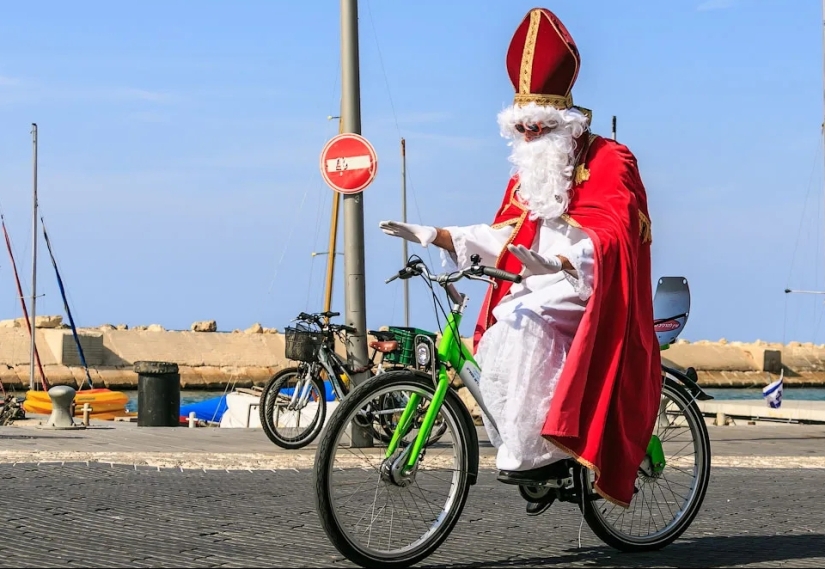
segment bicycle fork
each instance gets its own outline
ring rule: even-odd
[[[287,407],[289,410],[302,409],[306,406],[311,392],[312,384],[311,378],[312,372],[312,368],[308,367],[301,383],[299,383],[293,391],[290,401]]]

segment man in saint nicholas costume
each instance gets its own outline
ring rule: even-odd
[[[623,145],[590,133],[590,111],[573,105],[571,92],[580,68],[580,54],[569,32],[551,11],[537,8],[530,11],[515,31],[505,60],[515,92],[514,103],[497,115],[502,137],[510,140],[514,170],[493,223],[440,228],[386,221],[379,223],[383,232],[426,246],[432,244],[442,249],[444,264],[468,267],[472,255],[479,254],[481,263],[525,276],[520,285],[500,280],[489,289],[475,330],[476,357],[481,368],[480,391],[498,429],[484,418],[489,437],[497,449],[499,480],[523,485],[564,476],[569,460],[576,460],[596,473],[596,490],[610,501],[627,508],[633,496],[637,471],[645,455],[659,407],[661,379],[659,348],[653,326],[651,271],[651,237],[646,195],[634,155]],[[527,512],[535,516],[548,508],[553,498],[527,505]]]

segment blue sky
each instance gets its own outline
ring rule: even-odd
[[[34,1],[5,5],[0,33],[0,197],[26,290],[30,281],[31,181],[30,122],[39,123],[39,200],[79,325],[159,323],[170,329],[186,329],[195,320],[216,319],[220,330],[249,327],[254,321],[282,329],[299,310],[321,309],[325,260],[310,253],[326,250],[331,196],[318,171],[318,155],[326,140],[336,133],[340,93],[339,4],[336,0],[282,1]],[[654,232],[654,276],[683,275],[690,280],[694,305],[684,338],[825,342],[822,297],[784,295],[784,287],[823,289],[823,156],[819,132],[823,112],[821,3],[815,0],[639,0],[632,2],[566,0],[544,3],[561,17],[579,46],[583,61],[574,100],[594,110],[594,131],[610,136],[610,116],[618,115],[618,138],[636,153],[649,196]],[[410,221],[441,225],[490,221],[509,176],[506,145],[497,132],[495,114],[513,98],[503,61],[512,33],[533,2],[360,1],[359,5],[363,133],[379,152],[378,178],[365,192],[368,326],[402,322],[402,284],[382,282],[401,266],[401,243],[377,230],[378,221],[401,216],[399,138],[406,137]],[[59,314],[64,310],[42,239],[38,275],[38,313]],[[6,254],[0,254],[0,318],[20,317],[20,307]],[[432,305],[421,282],[411,282],[413,324],[433,328]],[[462,329],[470,332],[485,286],[473,282],[462,287],[470,296],[470,315]],[[335,308],[343,312],[342,262],[336,275]],[[436,252],[411,247],[429,261],[438,259]]]

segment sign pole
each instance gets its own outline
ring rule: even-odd
[[[406,147],[405,140],[402,136],[401,141],[401,176],[402,180],[401,189],[402,215],[402,222],[407,223],[407,217],[406,180]],[[404,327],[410,327],[409,316],[409,279],[403,280],[404,302]],[[407,240],[402,239],[402,253],[403,255],[402,266],[406,265],[408,258],[408,253]]]
[[[365,259],[363,193],[343,195],[345,294],[345,323],[357,329],[357,333],[348,336],[347,355],[348,363],[354,368],[367,367],[368,361],[366,326]],[[360,86],[357,0],[341,0],[342,105],[341,120],[343,133],[361,134]],[[372,433],[352,424],[352,446],[358,448],[371,447],[373,442]],[[358,373],[352,379],[356,386],[366,380],[365,373]]]

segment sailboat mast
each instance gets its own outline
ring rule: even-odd
[[[401,169],[402,183],[401,187],[402,217],[402,222],[406,224],[407,220],[406,177],[406,149],[405,140],[402,136],[401,141]],[[409,279],[403,280],[404,292],[404,326],[409,328]],[[408,258],[407,240],[402,238],[402,251],[403,255],[402,266],[406,265]]]
[[[331,311],[334,277],[339,213],[340,199],[340,192],[333,192],[328,254],[326,276],[324,312]],[[342,121],[339,115],[339,134],[342,134]],[[328,318],[324,319],[329,322]]]
[[[37,274],[37,240],[38,219],[37,212],[38,208],[37,189],[37,178],[38,168],[37,164],[38,152],[37,124],[32,122],[33,162],[33,215],[32,238],[32,274],[31,319],[30,370],[30,382],[29,389],[36,390],[35,375],[36,329],[36,308],[37,286],[36,278]]]

